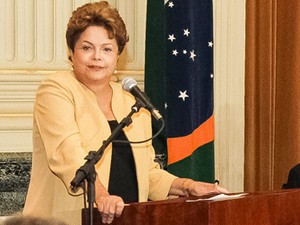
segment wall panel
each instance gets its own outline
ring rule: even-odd
[[[214,61],[214,80],[215,88],[214,92],[215,108],[215,152],[216,178],[220,180],[221,184],[228,188],[231,191],[243,191],[244,184],[243,180],[244,174],[244,90],[245,42],[245,0],[214,0],[214,52],[215,56]]]
[[[62,70],[68,70],[70,66],[68,59],[65,41],[65,33],[69,17],[74,9],[89,1],[85,0],[66,0],[62,1],[58,0],[0,0],[0,37],[2,41],[0,43],[0,152],[9,152],[32,151],[31,136],[32,111],[36,88],[39,83],[47,74]],[[124,53],[120,58],[118,67],[119,79],[129,75],[134,77],[142,84],[144,63],[145,18],[146,2],[139,0],[116,0],[109,2],[118,8],[127,26],[130,37],[130,41],[126,47]],[[139,11],[143,16],[138,15]]]

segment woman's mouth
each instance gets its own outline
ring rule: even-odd
[[[102,69],[103,67],[98,66],[94,65],[89,65],[88,68],[92,70],[97,70],[97,71]]]

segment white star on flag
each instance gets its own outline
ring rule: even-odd
[[[194,49],[193,51],[190,51],[190,58],[194,61],[196,59],[194,59],[196,56],[195,52],[194,54]]]
[[[186,94],[187,92],[187,90],[183,91],[184,92],[180,91],[179,90],[180,94],[178,97],[178,98],[182,98],[183,101],[185,101],[185,98],[190,97]]]
[[[211,41],[209,42],[208,43],[208,47],[213,47],[213,42]]]
[[[189,36],[190,32],[188,29],[184,29],[184,36]]]
[[[173,8],[174,7],[174,3],[171,1],[170,3],[169,1],[168,7]],[[166,2],[165,3],[166,5]]]
[[[178,51],[176,49],[172,51],[172,55],[177,56],[178,55]]]
[[[171,35],[169,35],[168,40],[170,40],[172,42],[177,39],[175,38],[174,34]]]

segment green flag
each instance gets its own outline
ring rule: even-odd
[[[159,109],[165,120],[165,129],[159,137],[152,142],[158,154],[167,154],[166,169],[170,172],[180,177],[185,177],[208,182],[214,182],[214,126],[213,103],[213,13],[211,0],[176,0],[170,1],[150,0],[147,6],[146,58],[145,73],[145,91],[155,106]],[[155,120],[152,127],[154,134],[160,127]]]

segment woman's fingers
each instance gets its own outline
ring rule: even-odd
[[[106,223],[111,224],[114,219],[115,216],[118,217],[121,215],[125,205],[122,199],[123,198],[121,198],[117,196],[108,196],[100,198],[100,200],[97,204],[98,208],[98,210],[101,214],[102,218],[102,223]]]
[[[116,204],[116,209],[115,213],[116,217],[119,217],[121,215],[125,205],[123,201],[118,201]]]

